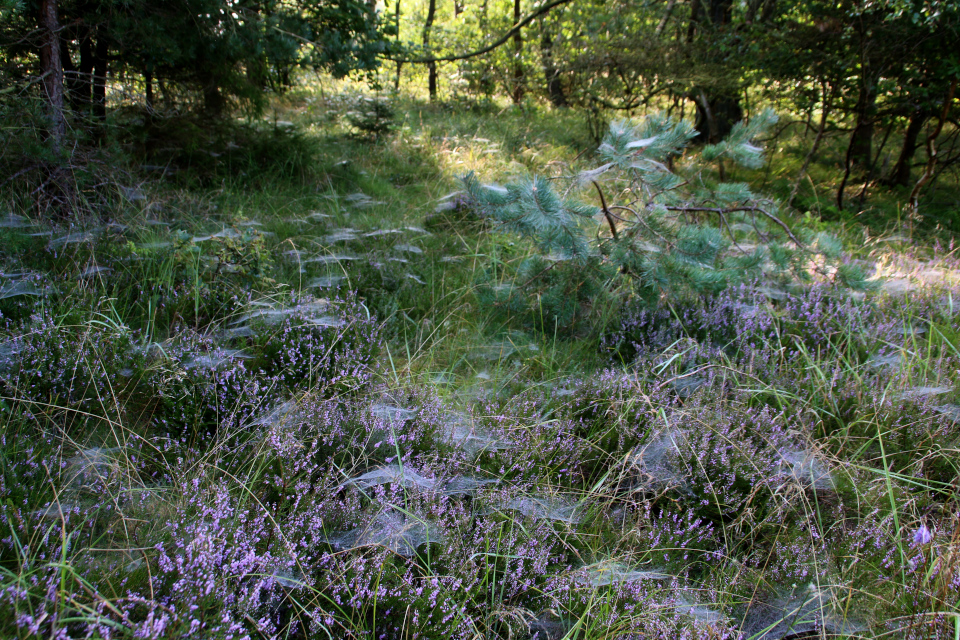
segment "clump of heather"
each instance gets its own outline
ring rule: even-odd
[[[309,389],[313,392],[331,395],[362,390],[371,380],[374,362],[380,347],[380,324],[358,302],[345,300],[319,301],[295,300],[290,307],[274,310],[253,311],[249,322],[254,334],[250,341],[251,354],[262,375],[284,388],[292,391]]]
[[[336,305],[303,304],[281,309],[269,309],[251,314],[249,330],[232,339],[233,343],[246,349],[227,348],[211,335],[201,335],[185,330],[163,350],[157,350],[158,358],[151,384],[159,405],[153,416],[154,422],[162,431],[179,437],[196,433],[231,433],[273,409],[281,402],[306,392],[326,396],[358,393],[370,383],[379,346],[379,329],[376,319],[366,316],[358,304],[342,302]]]
[[[86,419],[117,419],[116,409],[123,406],[126,398],[137,390],[145,371],[146,359],[136,350],[137,342],[135,334],[124,327],[93,322],[75,323],[43,313],[31,317],[5,345],[7,352],[5,365],[0,366],[0,385],[5,395],[22,401],[24,410],[34,415],[59,414],[67,425]]]

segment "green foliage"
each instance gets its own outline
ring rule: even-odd
[[[389,101],[382,98],[359,96],[353,108],[345,114],[346,119],[350,125],[358,130],[362,137],[378,139],[392,131],[395,127],[395,112]]]
[[[134,260],[112,282],[118,303],[122,308],[135,311],[131,319],[135,327],[153,335],[159,327],[169,328],[180,322],[196,327],[206,326],[211,320],[234,311],[254,291],[269,287],[273,282],[270,276],[273,260],[266,246],[263,234],[252,228],[228,228],[211,237],[194,236],[184,231],[178,231],[169,239],[146,242],[140,245],[129,244],[125,250]],[[153,283],[149,289],[140,287],[136,284],[145,281]]]
[[[745,184],[725,182],[713,185],[680,176],[667,166],[696,134],[690,124],[658,114],[638,123],[615,121],[598,149],[603,165],[567,179],[568,187],[561,192],[556,181],[539,176],[502,186],[482,184],[472,173],[461,178],[466,195],[476,211],[506,231],[517,233],[531,242],[536,254],[519,262],[509,282],[497,272],[497,283],[481,293],[490,302],[505,308],[534,307],[532,302],[518,304],[517,299],[527,295],[544,316],[566,327],[577,314],[575,309],[589,305],[611,283],[627,279],[628,289],[650,300],[687,291],[713,295],[733,283],[762,280],[779,283],[808,279],[807,263],[814,255],[833,262],[840,258],[841,246],[824,233],[804,243],[780,220],[777,202],[759,197]],[[702,160],[726,159],[753,169],[762,161],[762,149],[753,142],[777,120],[769,109],[749,122],[737,124],[727,140],[704,148]],[[854,267],[843,265],[834,278],[850,286],[864,286],[864,278]],[[566,195],[578,188],[600,197],[601,208]],[[624,203],[607,203],[604,193],[623,193]]]
[[[729,159],[742,167],[754,169],[759,168],[764,165],[763,148],[753,142],[779,120],[774,110],[767,108],[758,115],[748,121],[736,123],[727,137],[721,143],[705,146],[702,152],[703,159],[708,162]]]

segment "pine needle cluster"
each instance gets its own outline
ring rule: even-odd
[[[769,287],[788,287],[820,277],[857,289],[866,287],[865,275],[852,265],[840,264],[842,248],[836,238],[794,229],[783,221],[779,202],[753,192],[748,184],[724,181],[724,162],[754,169],[764,164],[763,149],[758,140],[778,119],[770,109],[736,125],[726,139],[684,159],[683,176],[673,166],[688,150],[688,142],[697,135],[691,124],[658,114],[636,121],[613,121],[596,154],[603,164],[575,175],[551,179],[538,175],[503,186],[483,183],[471,172],[462,178],[465,196],[479,215],[531,242],[536,252],[518,261],[512,274],[505,273],[502,264],[489,270],[490,282],[480,290],[482,302],[510,309],[514,313],[525,310],[534,322],[549,330],[574,325],[602,292],[625,292],[653,301],[679,293],[716,294],[732,284],[750,282]],[[703,177],[704,163],[718,163],[722,180],[713,183]]]

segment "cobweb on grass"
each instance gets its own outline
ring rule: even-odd
[[[394,464],[372,470],[359,476],[352,478],[341,485],[342,487],[353,486],[364,489],[383,484],[395,484],[405,488],[416,488],[428,490],[436,488],[436,480],[424,477],[408,466],[402,466]]]
[[[213,370],[232,363],[238,360],[248,359],[253,357],[239,350],[218,348],[210,352],[192,355],[187,358],[182,362],[185,369],[200,369]]]
[[[296,417],[297,402],[292,399],[272,408],[264,413],[256,417],[250,422],[250,426],[258,426],[269,427],[280,426],[293,423]]]
[[[394,511],[386,511],[379,513],[369,524],[327,539],[330,544],[339,550],[349,550],[369,546],[382,546],[404,557],[413,556],[421,545],[433,542],[443,542],[443,537],[438,527],[429,521],[410,515]]]
[[[545,613],[530,621],[528,625],[531,640],[560,640],[566,636],[569,631],[570,625],[550,614]]]
[[[238,318],[230,323],[232,328],[256,320],[268,325],[277,325],[285,319],[295,314],[309,315],[327,310],[330,306],[330,301],[322,299],[284,307],[278,307],[265,303],[253,303],[254,309]]]
[[[358,240],[357,230],[349,228],[331,230],[333,232],[321,238],[324,244],[332,244],[342,242],[348,242]]]
[[[41,295],[41,291],[34,283],[23,280],[15,280],[0,285],[0,300],[18,296],[36,296]]]
[[[955,423],[960,423],[960,405],[951,404],[948,404],[935,407],[935,411],[947,417],[951,421]]]
[[[11,212],[0,217],[0,228],[24,228],[33,226],[33,223],[26,217],[15,214]]]
[[[370,412],[376,418],[382,421],[387,427],[394,428],[400,427],[407,421],[413,419],[416,415],[416,411],[393,404],[385,403],[376,403],[370,406]]]
[[[918,386],[905,390],[896,396],[901,400],[924,400],[935,396],[949,393],[953,391],[952,387],[940,386]]]
[[[323,276],[312,279],[307,285],[310,289],[314,287],[321,288],[337,288],[345,278],[342,276]]]
[[[441,480],[424,477],[409,466],[403,466],[396,464],[378,468],[350,479],[343,483],[341,487],[355,486],[361,489],[366,489],[374,486],[386,484],[394,484],[407,489],[417,489],[425,491],[437,491],[446,496],[470,495],[476,492],[481,487],[497,483],[497,480],[483,479],[470,476],[455,476],[446,480]]]
[[[327,264],[359,260],[361,257],[351,254],[341,253],[343,254],[328,254],[306,258],[301,261],[303,264],[314,263]]]
[[[675,610],[680,614],[692,618],[695,622],[708,625],[717,625],[726,621],[727,617],[720,611],[706,605],[698,603],[694,600],[686,596],[679,596],[676,601]]]
[[[450,479],[443,484],[442,493],[448,496],[456,496],[473,495],[482,487],[498,483],[499,481],[495,479],[482,479],[469,476],[458,476]]]
[[[612,560],[605,560],[585,568],[586,577],[589,584],[596,587],[650,580],[660,581],[665,580],[672,580],[674,576],[658,571],[633,569],[626,565]]]
[[[895,369],[899,367],[903,360],[903,355],[898,351],[884,354],[878,353],[874,354],[866,361],[866,365],[875,369]]]
[[[817,489],[830,489],[835,486],[832,474],[825,464],[818,460],[813,452],[797,449],[785,449],[778,451],[780,459],[777,472],[778,477],[796,482],[802,486],[811,487]]]
[[[687,442],[687,435],[682,431],[675,428],[668,428],[654,434],[647,444],[643,445],[630,459],[631,464],[640,472],[644,484],[660,487],[672,487],[682,485],[685,479],[683,471],[677,468],[676,458],[682,448]]]
[[[89,447],[91,448],[80,449],[76,454],[65,461],[65,468],[63,472],[63,477],[67,487],[78,490],[95,488],[116,481],[120,474],[120,467],[116,456],[122,448]]]
[[[518,512],[523,515],[536,519],[543,519],[575,524],[581,521],[583,508],[581,504],[568,497],[562,496],[516,496],[503,503],[501,508]]]
[[[838,613],[840,609],[834,606],[832,595],[829,590],[818,588],[811,583],[807,588],[763,602],[759,601],[750,602],[740,628],[742,636],[754,640],[775,640],[822,631],[844,634],[856,633],[863,626]]]
[[[443,439],[453,446],[462,450],[469,456],[474,456],[483,451],[496,451],[510,448],[515,445],[508,439],[496,436],[476,427],[467,415],[460,413],[452,413],[444,421],[441,428]]]

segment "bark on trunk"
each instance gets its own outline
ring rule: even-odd
[[[105,119],[106,115],[106,106],[105,91],[108,69],[108,44],[102,30],[98,29],[96,43],[94,49],[93,74],[92,101],[94,116],[101,121]]]
[[[80,59],[78,70],[77,100],[81,108],[85,110],[89,108],[92,102],[93,90],[94,60],[94,53],[91,29],[87,28],[80,41],[79,46]]]
[[[522,101],[524,93],[524,74],[522,62],[522,57],[523,41],[521,32],[519,29],[513,37],[514,49],[514,60],[512,98],[514,104],[518,104]],[[514,0],[513,13],[514,21],[514,25],[518,24],[521,19],[521,0]]]
[[[702,92],[695,101],[697,111],[696,128],[700,135],[696,138],[698,143],[713,144],[720,142],[727,135],[735,124],[743,119],[743,112],[740,102],[740,97],[734,94],[710,96]]]
[[[549,30],[545,27],[541,26],[542,31],[541,40],[541,60],[544,73],[546,79],[548,96],[552,105],[557,108],[567,108],[568,104],[565,96],[560,78],[560,73],[555,64],[553,56],[553,41]]]
[[[436,14],[436,0],[430,0],[428,6],[428,11],[423,30],[423,39],[422,37],[424,51],[429,55],[430,53],[430,39],[432,28]],[[430,100],[435,102],[437,95],[437,68],[435,62],[427,62],[428,74],[428,88]]]
[[[863,77],[857,103],[855,108],[856,118],[856,125],[851,138],[850,149],[850,158],[853,165],[865,168],[870,166],[872,158],[872,141],[874,136],[877,93],[875,83],[867,77]]]
[[[911,191],[908,208],[914,215],[918,214],[920,192],[933,176],[938,160],[938,152],[936,148],[936,139],[940,134],[952,106],[956,92],[958,81],[954,79],[949,88],[936,127],[927,137],[926,144],[928,160],[924,171]]]
[[[61,57],[57,0],[41,0],[41,23],[43,31],[43,41],[40,53],[41,68],[43,75],[43,82],[47,103],[49,141],[54,152],[58,155],[62,148],[66,132],[64,109],[63,71]]]
[[[735,87],[713,84],[697,88],[694,96],[697,112],[696,128],[699,133],[696,143],[717,143],[729,133],[735,123],[743,119],[743,112],[740,95]],[[717,40],[732,20],[733,0],[692,0],[690,21],[688,31],[688,40],[692,41],[699,37],[713,54],[718,62],[723,62],[726,56],[719,47]]]
[[[886,182],[891,185],[908,186],[910,182],[911,166],[918,144],[919,136],[930,115],[926,111],[918,110],[913,113],[906,130],[903,144],[899,157]]]

